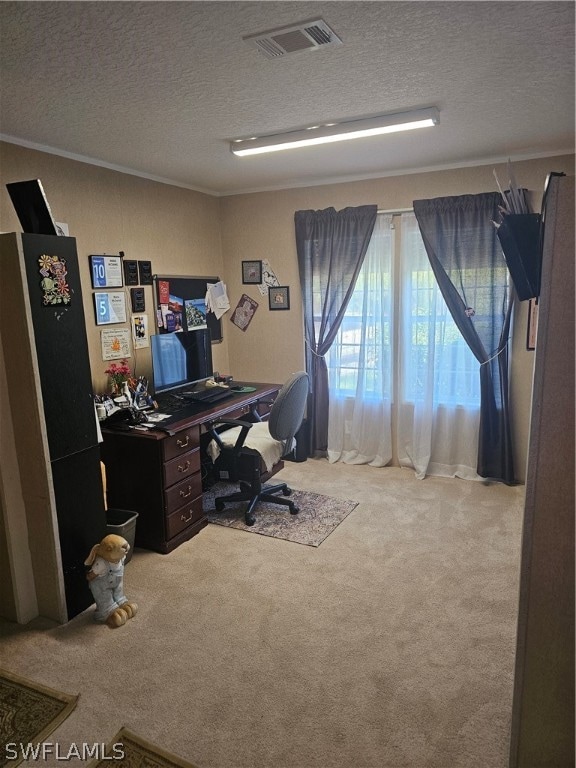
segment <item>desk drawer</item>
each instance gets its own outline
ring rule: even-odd
[[[198,425],[187,429],[184,429],[169,437],[163,440],[163,448],[164,460],[168,461],[185,453],[191,450],[199,447],[200,441],[200,430]]]
[[[185,505],[173,513],[167,516],[166,521],[166,537],[168,540],[175,536],[204,517],[203,506],[203,498],[201,496],[190,503]]]
[[[200,470],[200,450],[196,449],[165,463],[164,466],[164,487],[168,488],[178,482],[192,475]]]
[[[247,421],[251,422],[255,420],[251,416],[252,413],[250,405],[245,405],[235,409],[229,413],[225,414],[224,418],[229,419],[238,419]]]
[[[170,514],[181,506],[192,501],[202,494],[201,472],[197,472],[184,480],[169,488],[164,492],[166,514]]]

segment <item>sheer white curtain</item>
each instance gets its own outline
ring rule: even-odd
[[[478,479],[477,466],[480,407],[480,388],[479,365],[455,324],[438,287],[427,256],[416,219],[413,214],[402,214],[401,288],[400,303],[398,388],[398,458],[401,465],[414,468],[418,478],[433,475]]]
[[[339,332],[326,357],[329,379],[328,460],[385,467],[393,459],[392,424],[394,414],[396,438],[395,452],[401,466],[413,468],[418,478],[434,475],[479,479],[476,473],[480,408],[479,365],[454,323],[438,287],[428,259],[416,219],[412,213],[402,214],[399,255],[395,258],[395,232],[390,215],[379,214],[354,293]],[[398,265],[397,294],[394,293],[394,263]]]
[[[393,287],[392,270],[394,245],[391,216],[379,215],[352,298],[337,336],[326,357],[329,381],[328,458],[330,462],[340,461],[350,464],[367,464],[380,467],[389,463],[392,458],[391,415],[392,394],[393,304]]]

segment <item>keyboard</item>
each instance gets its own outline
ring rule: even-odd
[[[212,403],[231,397],[233,394],[229,389],[215,388],[207,388],[196,392],[192,391],[182,392],[177,395],[172,393],[161,394],[157,396],[158,410],[171,416],[184,416],[188,415],[186,409],[189,409],[191,415],[195,415],[204,406],[208,406]]]
[[[218,387],[212,387],[199,390],[182,392],[181,395],[185,402],[189,401],[201,403],[209,403],[216,402],[229,397],[233,394],[230,390]]]

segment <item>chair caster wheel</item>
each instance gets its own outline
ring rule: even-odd
[[[245,524],[248,526],[253,526],[255,523],[255,518],[252,516],[245,516]]]
[[[294,515],[298,513],[301,510],[293,504],[290,504],[289,509],[290,514]]]
[[[216,500],[215,503],[215,507],[216,511],[220,512],[223,511],[225,506],[223,502]]]
[[[292,489],[288,487],[285,487],[287,488],[283,491],[283,495],[286,496],[290,496],[292,493]]]

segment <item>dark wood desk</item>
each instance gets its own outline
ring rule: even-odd
[[[145,432],[134,430],[126,432],[102,428],[104,441],[101,446],[101,456],[106,468],[108,507],[138,512],[135,546],[167,554],[199,532],[207,523],[202,502],[204,457],[208,423],[223,418],[241,418],[255,421],[254,410],[265,419],[281,385],[244,383],[257,388],[253,393],[234,393],[233,397],[199,410],[196,414],[169,425],[170,434],[155,429]]]

